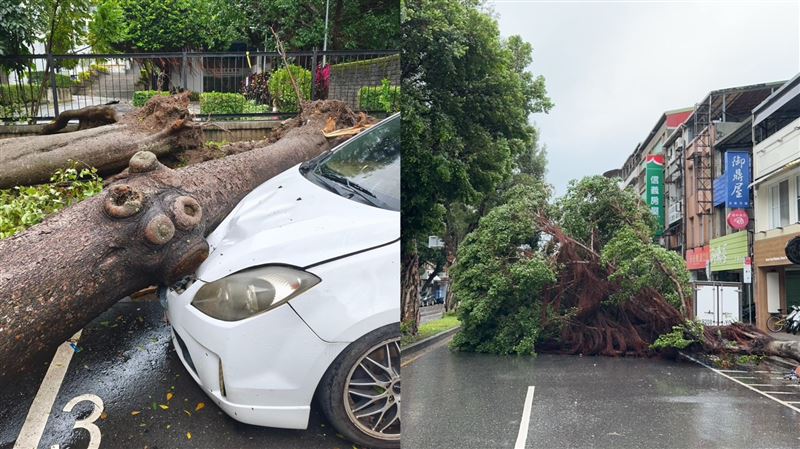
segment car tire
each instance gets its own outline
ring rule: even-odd
[[[351,343],[333,362],[321,380],[318,391],[318,401],[321,409],[331,423],[341,435],[359,445],[374,449],[400,449],[400,351],[399,347],[400,333],[399,324],[392,324],[380,328]],[[376,428],[370,429],[374,421]]]

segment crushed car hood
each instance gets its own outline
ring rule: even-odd
[[[313,183],[302,175],[298,165],[264,183],[249,193],[207,238],[211,251],[209,256],[198,269],[197,277],[206,282],[211,282],[246,268],[267,264],[282,264],[304,267],[392,242],[400,238],[400,221],[399,212],[387,210],[347,199]]]

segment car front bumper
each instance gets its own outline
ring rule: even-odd
[[[172,327],[173,342],[180,359],[191,375],[217,405],[234,419],[250,424],[303,430],[307,427],[311,401],[318,382],[330,364],[348,344],[325,342],[314,333],[287,303],[266,313],[236,322],[225,322],[208,317],[190,304],[197,290],[203,285],[203,281],[197,281],[180,294],[169,290],[167,294],[167,316]]]

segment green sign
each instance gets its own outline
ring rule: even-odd
[[[665,224],[664,191],[664,155],[650,155],[646,157],[645,164],[646,187],[645,196],[645,201],[649,208],[652,214],[656,217],[658,225],[656,236],[661,236],[663,232]]]
[[[710,263],[712,272],[730,270],[743,270],[745,258],[748,256],[748,240],[746,231],[741,231],[711,240],[710,245]]]

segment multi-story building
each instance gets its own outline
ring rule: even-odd
[[[792,238],[800,235],[800,74],[778,89],[752,111],[753,173],[755,237],[754,248],[755,281],[756,285],[755,301],[757,325],[764,330],[769,314],[788,310],[791,305],[800,305],[800,265],[794,265],[786,258],[785,247]]]
[[[646,167],[645,163],[647,156],[663,154],[664,143],[668,135],[684,121],[693,112],[691,107],[664,112],[643,142],[639,143],[633,153],[628,157],[619,174],[622,180],[622,188],[632,188],[640,197],[645,198],[646,183]]]
[[[733,229],[728,223],[728,218],[732,210],[748,210],[750,196],[747,186],[737,180],[735,185],[725,175],[726,159],[738,155],[737,163],[743,158],[749,161],[749,153],[745,125],[753,109],[784,83],[777,82],[730,88],[712,91],[700,102],[685,123],[682,137],[685,142],[683,150],[683,246],[688,267],[694,280],[709,280],[743,282],[742,273],[749,250],[747,227]],[[738,189],[736,200],[730,199],[723,188]],[[749,165],[743,168],[737,166],[742,176],[749,175]],[[736,232],[743,232],[735,236],[728,236]],[[714,191],[715,181],[717,188],[716,197]],[[734,216],[741,216],[741,211]]]

